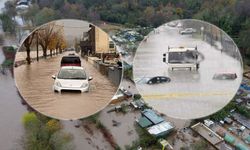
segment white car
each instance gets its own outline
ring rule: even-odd
[[[181,35],[187,34],[191,34],[196,32],[196,29],[191,28],[187,28],[181,31],[180,32]]]
[[[60,92],[63,90],[71,90],[75,91],[88,92],[90,86],[89,81],[93,79],[92,77],[88,77],[86,74],[85,70],[81,67],[77,66],[64,66],[63,68],[62,66],[57,76],[53,75],[52,77],[55,81],[54,80],[53,90],[59,92]]]

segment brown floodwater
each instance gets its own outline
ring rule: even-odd
[[[105,107],[111,100],[117,89],[106,76],[102,75],[95,67],[84,59],[82,59],[82,65],[85,69],[88,75],[93,77],[93,79],[90,83],[90,91],[87,93],[64,92],[60,93],[55,93],[52,88],[54,81],[51,77],[52,75],[57,74],[60,68],[60,61],[62,56],[68,55],[69,51],[64,53],[47,59],[42,59],[38,62],[34,62],[30,65],[22,65],[14,69],[16,84],[22,96],[31,107],[43,114],[54,118],[66,120],[83,118],[91,115],[99,111]]]

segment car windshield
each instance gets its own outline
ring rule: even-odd
[[[197,54],[196,56],[195,52],[191,51],[187,51],[185,52],[170,52],[168,55],[168,62],[171,63],[195,63],[197,59]]]
[[[80,69],[61,69],[59,73],[57,78],[60,79],[86,79],[86,74],[84,70]]]

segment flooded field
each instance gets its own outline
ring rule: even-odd
[[[52,86],[54,81],[50,76],[57,74],[60,68],[60,64],[61,56],[68,55],[68,51],[58,56],[46,59],[42,59],[38,62],[34,62],[30,65],[22,65],[14,69],[15,78],[18,89],[21,94],[28,104],[38,111],[45,115],[61,119],[77,119],[85,117],[95,113],[103,108],[108,104],[115,93],[117,89],[108,79],[107,77],[103,75],[95,68],[89,63],[86,60],[82,59],[82,65],[85,69],[88,75],[93,77],[93,79],[90,83],[90,91],[87,93],[82,93],[68,92],[56,93],[52,90]]]
[[[62,121],[64,127],[64,131],[68,132],[74,135],[74,138],[73,143],[75,147],[74,146],[74,150],[84,150],[82,149],[91,150],[111,150],[113,149],[109,143],[106,140],[101,132],[94,126],[96,125],[87,122],[83,122],[80,127],[81,128],[77,128],[71,123],[73,122],[66,121]]]
[[[133,141],[135,141],[139,138],[134,126],[135,122],[135,120],[139,118],[140,116],[140,111],[134,111],[126,113],[126,114],[114,112],[107,113],[107,111],[115,107],[110,105],[106,107],[105,110],[101,111],[100,116],[100,121],[108,128],[110,132],[113,136],[119,146],[123,149],[125,148],[125,145],[132,145]],[[113,125],[116,124],[118,125]]]

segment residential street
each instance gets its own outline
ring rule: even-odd
[[[52,90],[52,86],[54,81],[50,76],[57,74],[60,68],[60,61],[62,56],[70,54],[66,51],[65,53],[46,59],[42,59],[38,62],[34,62],[30,65],[22,65],[14,69],[15,77],[18,89],[23,97],[27,102],[27,103],[38,111],[45,115],[65,120],[82,118],[88,116],[97,112],[107,105],[111,100],[117,89],[106,76],[102,75],[93,65],[86,61],[87,60],[82,59],[82,66],[85,68],[88,75],[93,77],[93,79],[90,83],[90,91],[87,93],[82,93],[68,92],[56,93]]]

